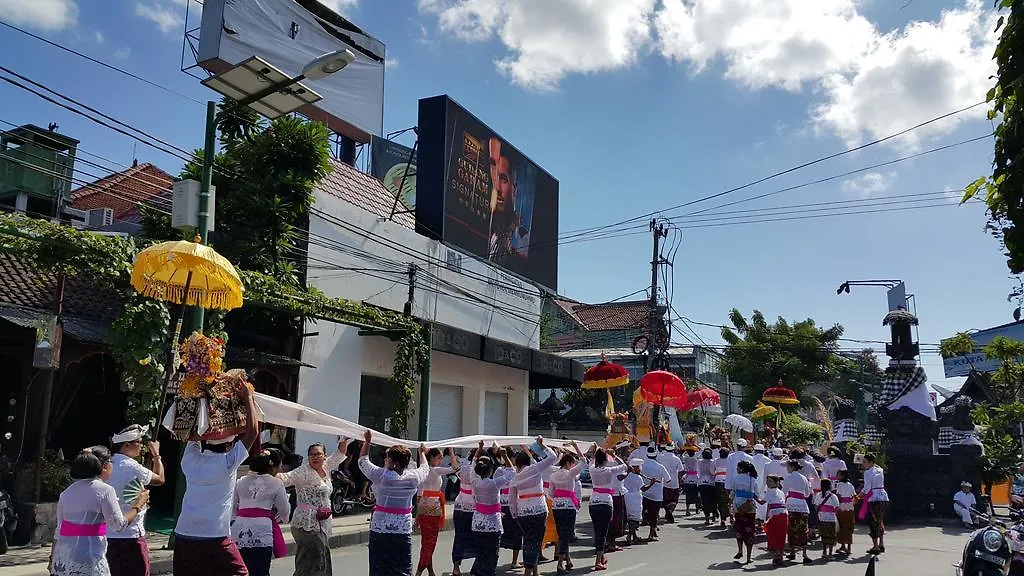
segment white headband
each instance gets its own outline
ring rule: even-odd
[[[120,432],[111,437],[112,444],[121,444],[141,440],[148,431],[148,427],[135,424],[127,427]]]
[[[236,436],[232,435],[226,437],[218,439],[205,440],[207,445],[221,445],[229,443],[235,440]]]

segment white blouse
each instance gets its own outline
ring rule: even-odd
[[[715,461],[711,459],[704,459],[702,458],[697,461],[696,468],[698,472],[698,485],[713,485],[715,482]]]
[[[273,548],[273,522],[284,524],[288,522],[290,511],[289,499],[283,482],[275,476],[251,472],[236,481],[234,511],[253,508],[273,511],[277,518],[251,518],[235,516],[231,529],[232,537],[238,548]]]
[[[819,522],[824,522],[837,523],[836,511],[840,505],[838,496],[833,492],[829,492],[826,497],[824,492],[815,495],[814,500],[817,510],[817,514]],[[823,505],[825,507],[831,507],[831,510],[822,510]]]
[[[57,507],[57,533],[53,547],[52,573],[56,576],[106,576],[110,574],[106,556],[107,542],[105,536],[64,536],[60,534],[61,525],[65,522],[83,525],[100,525],[106,523],[108,527],[122,531],[127,525],[120,507],[115,489],[98,478],[74,481],[59,497]]]
[[[850,511],[854,510],[854,504],[853,502],[856,491],[852,483],[846,482],[838,482],[835,486],[835,491],[839,499],[839,510],[846,511]]]
[[[332,529],[332,522],[330,516],[322,521],[317,520],[316,513],[318,508],[331,506],[330,499],[333,489],[333,484],[330,473],[346,461],[347,455],[340,452],[336,452],[327,458],[323,466],[326,473],[323,477],[307,463],[289,472],[281,473],[277,476],[283,483],[285,487],[294,487],[296,492],[296,509],[291,522],[291,526],[310,532],[322,531],[329,536]]]
[[[455,501],[455,511],[466,512],[471,513],[475,511],[475,501],[472,488],[474,481],[477,477],[470,463],[462,466],[458,474],[460,482],[460,492]]]
[[[714,460],[714,482],[725,484],[728,479],[728,458],[718,458]]]
[[[813,494],[810,483],[806,477],[799,471],[795,471],[788,474],[783,480],[783,489],[786,493],[786,500],[787,510],[791,512],[809,514],[809,509],[806,499]]]
[[[757,479],[752,477],[748,474],[738,473],[733,479],[734,508],[739,509],[747,500],[754,500],[755,507],[759,498],[759,488]]]
[[[569,494],[576,495],[576,482],[579,476],[588,463],[585,459],[581,459],[576,465],[569,469],[561,469],[556,470],[552,473],[550,481],[551,485],[552,505],[552,509],[578,509],[572,496],[567,495]]]
[[[697,458],[694,456],[685,456],[680,459],[683,465],[683,484],[697,484],[699,474],[697,468]]]
[[[418,505],[420,514],[431,516],[440,516],[442,513],[442,498],[435,495],[425,496],[425,493],[430,492],[437,493],[441,491],[443,477],[452,473],[454,469],[450,467],[430,467],[428,462],[424,462],[420,467],[420,471],[425,473],[425,478],[420,489]]]
[[[417,494],[429,471],[422,468],[407,469],[402,474],[377,466],[371,462],[368,456],[362,456],[358,463],[361,471],[373,484],[373,488],[376,499],[376,505],[372,514],[370,528],[372,532],[396,534],[411,534],[413,525],[412,506],[413,497]]]
[[[472,530],[475,532],[502,533],[502,527],[500,505],[501,496],[500,491],[507,487],[514,476],[514,471],[509,468],[501,468],[494,472],[492,478],[485,479],[477,477],[474,482],[473,487],[475,502],[475,509],[472,521]]]
[[[515,501],[510,500],[510,507],[513,507],[513,514],[517,516],[529,516],[547,514],[547,508],[543,483],[543,477],[546,471],[550,470],[556,463],[555,451],[545,447],[545,458],[528,466],[517,472],[510,484],[518,493]]]
[[[775,488],[771,488],[766,490],[764,498],[767,508],[766,519],[770,519],[775,516],[780,515],[787,515],[787,500],[786,495],[781,489]]]
[[[864,486],[861,494],[869,498],[869,502],[889,502],[889,497],[885,489],[884,474],[884,470],[880,467],[876,465],[864,472]]]
[[[822,469],[823,475],[834,483],[838,478],[838,472],[842,470],[848,470],[847,465],[845,461],[839,458],[828,458],[822,465]]]
[[[593,491],[590,502],[590,506],[604,505],[609,506],[613,506],[613,495],[618,495],[621,488],[621,481],[618,480],[618,476],[625,473],[627,468],[626,464],[609,466],[610,465],[592,467],[590,471],[593,485]]]

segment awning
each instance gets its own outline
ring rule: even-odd
[[[560,356],[491,338],[434,322],[431,326],[432,331],[431,346],[433,350],[518,369],[530,372],[530,389],[565,388],[576,387],[582,382],[585,368],[579,361],[564,358]]]
[[[103,344],[109,329],[109,324],[92,318],[64,314],[62,318],[64,335],[85,343],[98,344]],[[0,305],[0,318],[23,328],[35,329],[48,324],[54,316],[53,312],[11,305]]]

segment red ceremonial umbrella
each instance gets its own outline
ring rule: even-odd
[[[799,405],[800,403],[794,391],[783,386],[781,380],[778,386],[766,389],[762,396],[762,402],[781,405]]]
[[[660,404],[663,399],[670,398],[685,397],[687,393],[686,386],[680,377],[668,371],[655,370],[647,373],[640,379],[640,390],[644,393],[646,398],[657,398],[656,404]]]
[[[700,407],[701,408],[720,405],[720,395],[713,390],[706,388],[699,388],[687,394],[687,402],[685,410],[691,410]]]
[[[601,361],[587,370],[583,379],[582,388],[587,389],[594,389],[611,388],[623,386],[629,383],[629,376],[627,370],[622,366],[606,361],[603,355]]]

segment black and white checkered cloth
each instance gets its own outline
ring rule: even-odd
[[[837,396],[833,398],[835,404],[832,409],[832,419],[836,421],[848,419],[854,419],[856,416],[856,405],[853,400]]]
[[[974,431],[966,431],[960,430],[950,427],[940,427],[938,435],[938,447],[942,450],[954,445],[977,444],[977,433]]]
[[[884,437],[883,432],[875,426],[870,424],[866,426],[863,436],[864,443],[869,446],[877,446],[881,444]]]
[[[852,419],[844,419],[833,422],[833,436],[832,441],[836,443],[857,441],[859,437],[856,421]]]
[[[882,382],[881,388],[876,395],[873,404],[877,408],[885,408],[918,386],[925,385],[928,377],[922,367],[918,366],[909,369],[890,367],[886,369]]]

